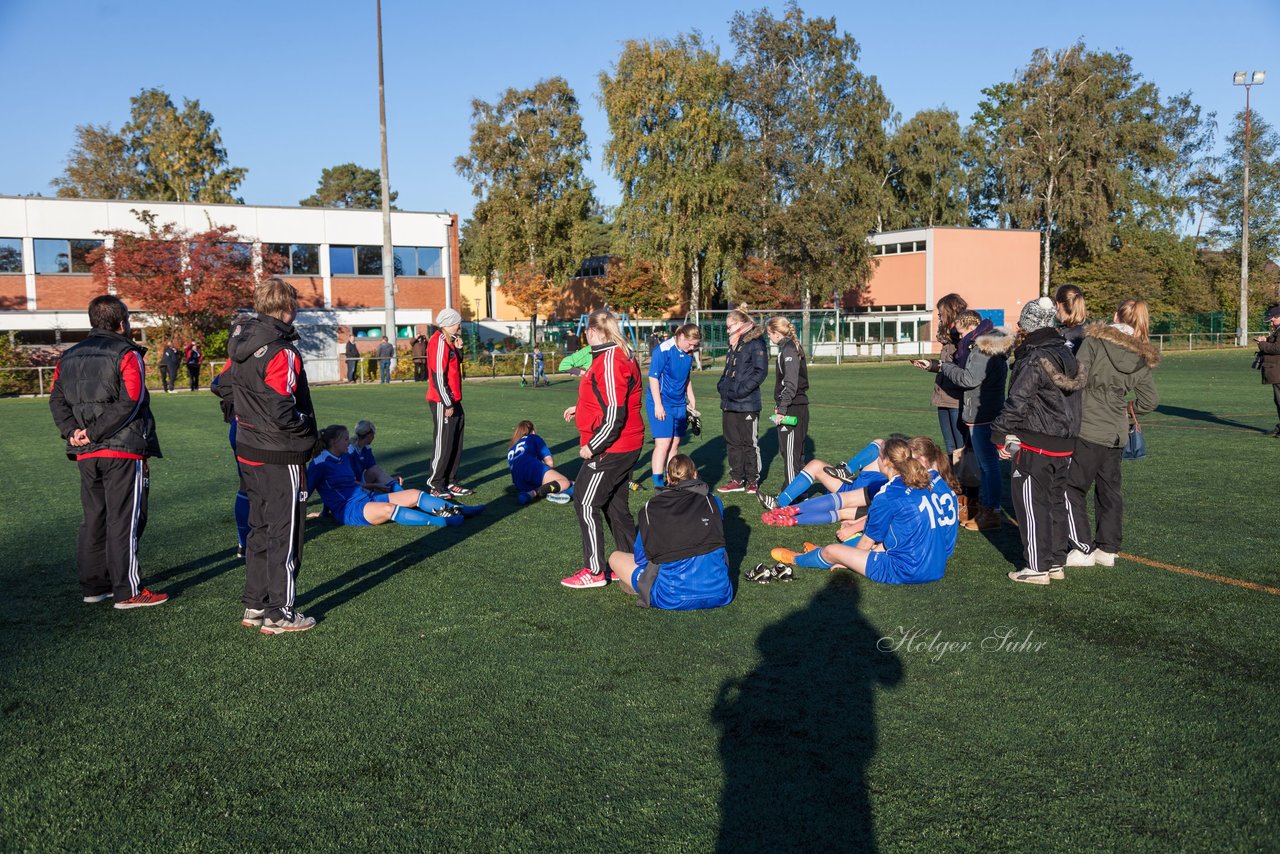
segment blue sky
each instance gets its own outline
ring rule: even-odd
[[[130,0],[0,0],[0,74],[8,106],[0,133],[0,194],[53,193],[48,182],[61,172],[78,123],[109,123],[118,128],[128,117],[128,99],[143,87],[160,86],[176,98],[197,98],[216,118],[232,163],[251,170],[239,192],[248,203],[291,205],[313,192],[322,168],[351,160],[374,169],[379,164],[374,0],[265,0],[257,3]],[[1219,7],[1204,3],[1082,0],[1053,4],[990,2],[843,3],[822,1],[801,4],[808,15],[831,16],[862,45],[861,68],[876,76],[904,118],[919,110],[946,104],[967,122],[987,85],[1010,79],[1036,47],[1063,48],[1081,37],[1093,49],[1120,49],[1132,55],[1135,68],[1167,93],[1190,90],[1201,107],[1217,112],[1222,126],[1243,106],[1243,90],[1230,85],[1233,70],[1265,68],[1274,76],[1253,92],[1253,109],[1275,123],[1280,110],[1280,0],[1239,0]],[[589,173],[604,203],[617,203],[617,185],[602,166],[607,124],[598,102],[598,74],[614,62],[624,41],[700,30],[729,55],[728,21],[735,10],[757,8],[752,2],[650,0],[635,4],[544,2],[439,3],[416,0],[383,0],[391,180],[402,209],[470,212],[474,199],[452,162],[468,148],[471,98],[495,100],[503,89],[563,75],[578,94],[592,151]],[[779,16],[782,3],[768,5]]]

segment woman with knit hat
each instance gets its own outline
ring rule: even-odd
[[[1011,492],[1026,559],[1024,568],[1008,574],[1012,581],[1043,585],[1062,578],[1068,550],[1068,523],[1065,491],[1070,463],[1081,421],[1081,394],[1086,377],[1061,332],[1055,326],[1057,316],[1054,302],[1045,296],[1025,304],[1019,319],[1009,391],[1003,408],[992,424],[992,437],[1002,459],[1012,459]]]
[[[433,496],[448,500],[456,496],[472,495],[475,491],[458,484],[457,477],[463,443],[465,417],[462,405],[460,315],[456,310],[447,307],[436,316],[437,329],[429,339],[427,349],[427,363],[429,382],[426,398],[432,413],[434,425],[434,447],[429,478],[429,489]]]

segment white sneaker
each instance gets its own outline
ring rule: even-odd
[[[1065,565],[1075,567],[1095,566],[1095,552],[1085,553],[1075,549],[1072,549],[1067,556]]]
[[[1099,550],[1092,553],[1097,566],[1114,567],[1117,556],[1116,553],[1110,553]]]
[[[260,627],[263,623],[266,613],[266,609],[258,609],[246,608],[242,617],[241,624],[247,627]]]
[[[1064,567],[1059,566],[1057,567],[1051,567],[1046,573],[1050,579],[1056,581],[1065,579]]]
[[[1046,572],[1036,572],[1027,567],[1017,572],[1011,572],[1007,574],[1009,579],[1018,582],[1041,585],[1048,585],[1050,582],[1050,575]]]

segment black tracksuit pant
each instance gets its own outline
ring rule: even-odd
[[[190,389],[192,391],[198,391],[200,367],[198,364],[194,365],[188,364],[187,369],[189,379]]]
[[[458,401],[453,404],[453,415],[448,417],[444,415],[445,406],[437,402],[429,402],[434,426],[434,445],[429,482],[431,489],[435,491],[447,491],[449,486],[458,482],[458,472],[463,442],[465,419],[462,403]]]
[[[414,365],[414,382],[422,382],[428,380],[428,371],[425,359],[420,360],[415,358],[413,363]]]
[[[250,501],[249,518],[250,531],[246,549],[246,580],[242,600],[246,608],[266,610],[268,619],[292,619],[294,615],[295,587],[301,564],[307,493],[305,466],[301,464],[241,464],[244,487]]]
[[[777,428],[778,450],[785,467],[785,477],[784,486],[794,480],[804,466],[804,450],[809,424],[809,408],[807,404],[792,405],[787,410],[787,415],[798,418],[795,426],[779,424]]]
[[[172,370],[169,366],[162,362],[159,367],[160,374],[162,382],[162,387],[165,392],[170,392],[174,389],[177,378],[177,373],[176,368]]]
[[[761,460],[757,435],[757,428],[760,412],[751,412],[722,411],[722,430],[727,451],[730,479],[748,483],[760,481]]]
[[[639,458],[640,450],[620,453],[605,453],[583,463],[575,480],[573,502],[579,518],[583,548],[583,565],[594,573],[602,572],[607,566],[608,552],[605,545],[604,532],[599,513],[603,510],[617,550],[631,552],[634,546],[636,527],[628,503],[631,473]]]
[[[1121,486],[1122,448],[1111,448],[1077,439],[1068,473],[1066,489],[1068,536],[1073,547],[1086,554],[1096,549],[1114,554],[1119,552],[1122,542],[1123,500]],[[1090,486],[1094,487],[1096,525],[1096,534],[1092,534],[1087,509],[1087,494]]]
[[[94,457],[78,461],[81,478],[81,498],[84,515],[78,534],[77,557],[79,580],[83,596],[94,596],[112,592],[117,602],[136,596],[142,588],[138,555],[138,546],[147,521],[147,506],[149,487],[149,472],[146,460]]]
[[[1050,456],[1023,448],[1014,457],[1011,478],[1011,494],[1022,540],[1027,567],[1036,572],[1047,572],[1050,568],[1063,566],[1068,551],[1067,518],[1065,491],[1071,456]]]

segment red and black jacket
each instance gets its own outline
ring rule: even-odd
[[[236,454],[239,459],[250,464],[304,464],[318,451],[317,426],[302,358],[292,342],[298,338],[294,327],[268,315],[237,321],[228,342],[228,363],[212,389],[222,401],[224,414],[233,414],[237,424]]]
[[[113,457],[135,459],[161,456],[154,419],[149,408],[149,394],[145,386],[143,354],[147,351],[122,334],[104,330],[93,330],[87,339],[66,351],[58,361],[50,394],[50,410],[63,438],[68,439],[78,429],[85,428],[91,444],[77,447],[67,443],[66,452],[69,458]]]
[[[432,335],[427,344],[427,365],[429,373],[429,382],[426,397],[428,402],[439,403],[449,407],[460,401],[462,396],[460,355],[442,330],[437,329]]]
[[[607,452],[622,453],[641,450],[644,442],[645,428],[641,414],[642,384],[641,372],[635,359],[612,341],[591,347],[592,363],[580,381],[575,423],[579,430],[581,444],[589,448],[594,456]]]

